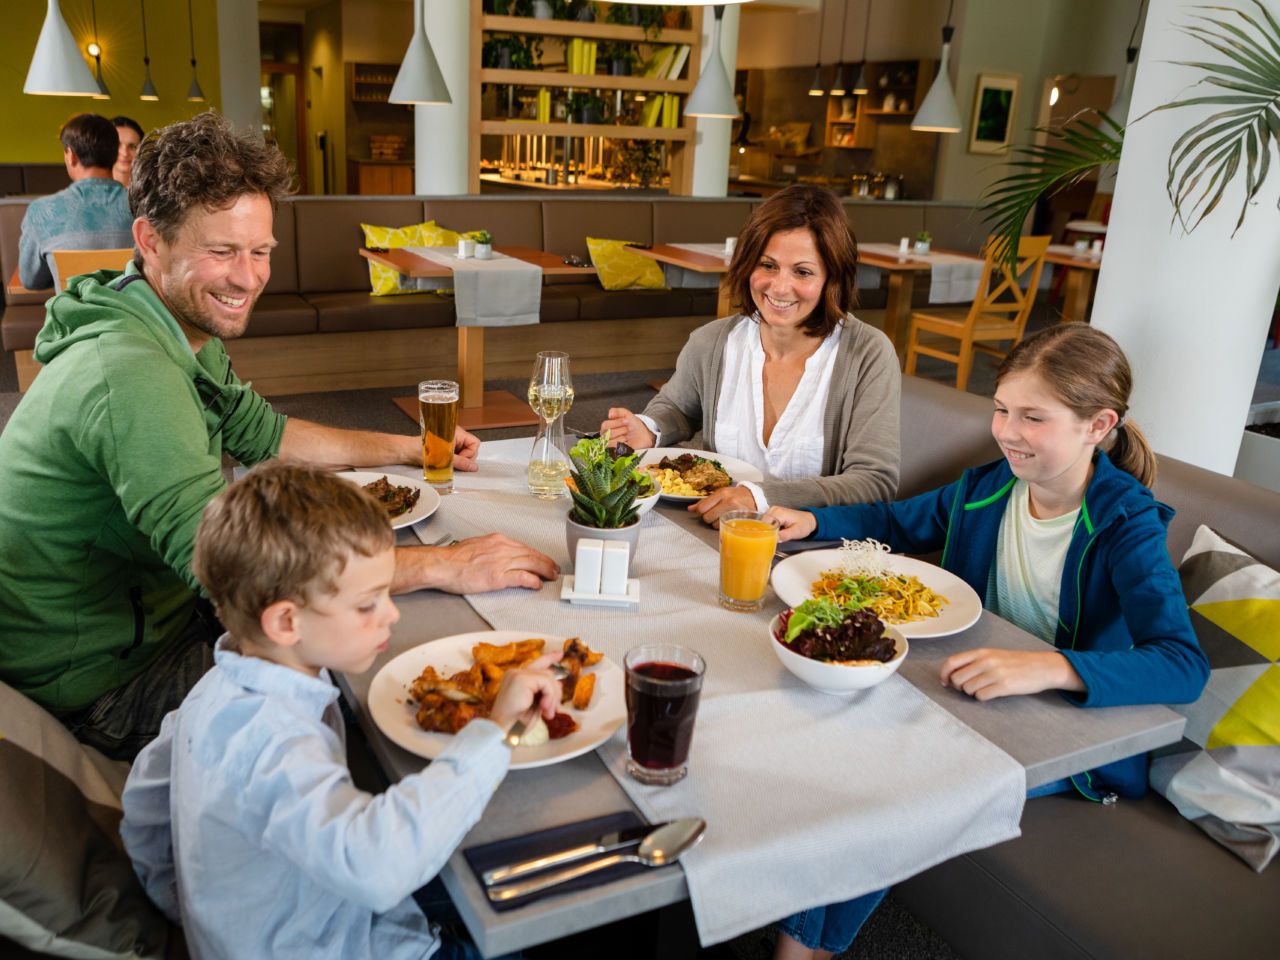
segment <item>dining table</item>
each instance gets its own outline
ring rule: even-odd
[[[1185,720],[1165,706],[1151,705],[1081,710],[1054,692],[980,702],[940,684],[938,671],[947,655],[978,646],[1043,651],[1045,643],[984,610],[969,628],[950,636],[914,640],[897,676],[847,702],[805,687],[780,668],[761,625],[785,606],[770,588],[761,614],[732,614],[716,603],[717,533],[679,504],[664,502],[644,517],[635,572],[641,586],[639,611],[592,608],[589,614],[558,600],[560,584],[550,581],[537,592],[510,590],[465,598],[427,589],[395,598],[402,616],[393,628],[388,648],[364,674],[340,674],[335,678],[386,778],[392,783],[421,770],[426,761],[391,742],[371,716],[370,689],[377,672],[393,658],[438,639],[519,622],[530,632],[575,633],[619,663],[627,637],[650,636],[699,649],[710,643],[711,630],[733,629],[729,653],[707,651],[720,688],[710,700],[704,689],[687,780],[675,788],[642,788],[624,779],[625,739],[622,730],[595,750],[551,765],[511,771],[440,876],[473,939],[487,958],[690,900],[704,946],[792,913],[780,900],[751,901],[789,877],[785,867],[775,879],[770,855],[790,844],[789,829],[805,836],[805,825],[765,808],[787,784],[771,782],[768,770],[753,769],[754,747],[735,742],[763,718],[754,715],[775,693],[819,723],[862,710],[874,728],[886,701],[873,697],[901,679],[897,692],[909,696],[977,754],[1004,764],[1003,803],[1014,797],[1012,832],[970,836],[956,851],[988,845],[1015,834],[1025,790],[1179,740]],[[703,845],[678,866],[647,870],[600,885],[564,892],[503,913],[492,908],[464,853],[470,848],[608,814],[657,812],[683,789],[699,808],[716,806]],[[519,438],[483,444],[477,473],[458,474],[454,490],[430,517],[398,533],[405,546],[499,532],[537,546],[568,570],[561,520],[570,503],[534,501],[523,480],[532,440]],[[906,803],[921,803],[943,815],[960,797],[929,778],[928,798],[896,793],[888,779],[882,787],[869,766],[848,772],[832,796],[860,797],[849,806],[866,807],[868,840],[837,819],[808,838],[823,851],[851,843],[870,843],[868,861],[885,861],[877,886],[887,886],[956,853],[939,852],[935,860],[889,866],[899,846],[911,846],[917,825],[909,822],[876,834],[875,825]],[[685,862],[715,843],[724,869],[710,891]],[[947,764],[948,757],[925,757],[929,743],[915,743],[911,749],[880,759],[885,777],[914,762]],[[768,749],[808,757],[806,745],[779,730]],[[736,755],[726,784],[711,782],[727,775],[698,742]],[[751,911],[725,923],[712,922],[712,907],[732,913],[738,899],[750,901]],[[770,831],[736,830],[737,817],[764,816]],[[962,834],[983,808],[944,829]],[[740,680],[749,671],[765,685],[754,690]],[[387,474],[413,475],[414,468],[392,466]],[[831,773],[814,770],[823,788]],[[821,751],[810,765],[821,768],[826,762]]]
[[[468,430],[525,426],[538,423],[538,419],[525,400],[507,391],[486,390],[484,369],[485,327],[458,324],[457,329],[459,404],[458,424]],[[453,275],[452,267],[405,248],[377,249],[360,248],[359,254],[367,260],[395,270],[406,277],[446,279]],[[595,267],[567,264],[563,256],[534,248],[516,245],[494,247],[494,252],[539,267],[544,277],[595,276]],[[398,408],[417,423],[419,417],[417,396],[393,398]]]
[[[1077,250],[1073,244],[1051,244],[1047,250],[1045,261],[1065,269],[1062,322],[1086,322],[1088,315],[1088,310],[1097,275],[1101,268],[1102,254]]]
[[[628,249],[639,255],[666,265],[697,274],[723,276],[728,270],[730,255],[724,252],[723,244],[689,243],[672,243],[647,244],[628,244]],[[722,281],[718,288],[716,317],[724,317],[732,314],[731,295]]]

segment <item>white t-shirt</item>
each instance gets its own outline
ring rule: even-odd
[[[994,594],[995,604],[987,603],[996,614],[1049,643],[1055,640],[1063,567],[1080,508],[1052,519],[1037,519],[1031,515],[1028,484],[1016,479],[999,529],[995,567],[993,571],[994,590],[989,586],[989,601]]]
[[[763,369],[765,358],[757,321],[744,317],[732,328],[725,343],[719,396],[717,404],[714,444],[717,452],[746,461],[759,468],[767,479],[792,479],[818,476],[822,473],[824,442],[823,421],[842,324],[837,326],[806,361],[804,375],[775,426],[766,446],[763,439],[764,425]],[[758,484],[743,483],[754,495],[759,510],[767,509],[768,503]]]

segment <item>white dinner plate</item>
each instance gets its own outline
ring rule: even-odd
[[[897,573],[916,576],[925,586],[948,599],[939,616],[896,625],[903,635],[911,639],[947,636],[971,627],[979,618],[982,610],[981,600],[969,584],[954,574],[937,566],[914,558],[893,554],[888,557],[888,568]],[[771,583],[775,592],[784,603],[793,608],[812,597],[812,584],[819,579],[822,572],[835,569],[841,553],[837,548],[796,553],[779,562],[773,569]]]
[[[729,475],[733,484],[742,481],[760,482],[764,479],[762,472],[756,467],[744,461],[718,453],[702,450],[683,448],[652,448],[642,452],[642,456],[639,464],[640,468],[658,464],[664,457],[676,458],[687,453],[711,460],[718,461]],[[665,488],[661,494],[661,499],[682,503],[691,503],[703,498],[666,493]]]
[[[420,495],[412,510],[391,519],[393,529],[398,529],[415,524],[431,516],[439,508],[441,497],[430,485],[420,478],[390,472],[344,471],[336,475],[363,486],[386,477],[392,485],[410,486],[420,491]]]
[[[369,713],[381,731],[393,742],[412,753],[431,760],[440,754],[453,739],[452,735],[422,730],[415,721],[416,705],[409,697],[408,686],[429,664],[446,677],[472,666],[471,650],[477,643],[486,642],[499,645],[526,639],[546,639],[545,652],[559,652],[566,638],[530,631],[479,631],[438,639],[410,649],[385,664],[374,677],[368,695]],[[576,710],[567,702],[558,708],[575,719],[580,728],[569,736],[534,747],[518,746],[513,751],[511,769],[525,769],[557,763],[589,752],[608,740],[626,720],[624,671],[606,658],[587,670],[597,675],[593,696],[586,710]]]

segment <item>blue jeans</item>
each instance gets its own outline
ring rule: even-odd
[[[835,954],[847,950],[865,922],[879,905],[888,892],[887,888],[872,892],[851,900],[814,908],[793,915],[779,922],[778,929],[811,950],[818,949]],[[1027,798],[1032,798],[1070,791],[1072,787],[1069,778],[1044,784],[1027,792]]]
[[[469,936],[458,912],[438,875],[413,895],[415,900],[428,919],[440,926],[441,940],[439,951],[432,955],[432,960],[483,960],[481,952]],[[523,954],[518,951],[493,960],[522,960]]]

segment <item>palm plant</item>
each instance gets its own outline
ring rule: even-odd
[[[1226,107],[1192,126],[1174,144],[1169,155],[1166,188],[1173,210],[1172,219],[1190,233],[1217,207],[1230,183],[1244,170],[1245,195],[1235,227],[1238,231],[1270,170],[1272,146],[1280,146],[1280,25],[1259,0],[1249,0],[1259,14],[1216,6],[1197,7],[1210,13],[1197,15],[1178,30],[1223,55],[1228,62],[1174,61],[1205,72],[1194,86],[1207,85],[1220,91],[1161,104],[1133,122],[1159,111],[1209,105]],[[1079,181],[1094,170],[1119,161],[1124,129],[1121,123],[1101,112],[1087,111],[1070,119],[1060,130],[1045,130],[1062,138],[1061,144],[1020,146],[1013,149],[1019,159],[1009,162],[1014,171],[997,180],[984,194],[979,204],[1001,240],[1006,258],[1013,259],[1028,214],[1042,196],[1050,196]]]
[[[634,465],[638,458],[634,453],[620,456],[607,448],[608,434],[602,437],[580,439],[569,453],[572,463],[570,492],[575,505],[569,517],[581,525],[603,529],[615,529],[630,525],[637,517],[636,499],[641,491],[641,479]]]

